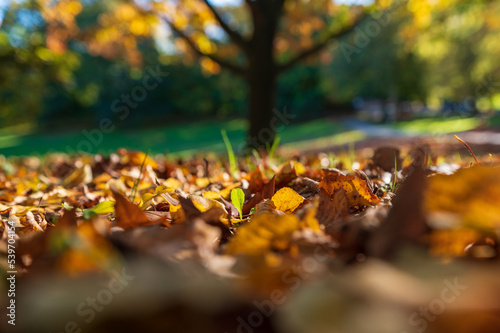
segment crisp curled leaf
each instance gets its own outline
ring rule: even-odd
[[[330,174],[323,178],[318,185],[319,188],[324,189],[331,198],[337,190],[342,188],[345,192],[347,197],[349,206],[369,206],[378,204],[380,200],[372,193],[364,180],[354,176],[336,174]]]
[[[296,192],[292,189],[288,187],[284,187],[275,193],[271,199],[277,209],[286,213],[291,213],[296,209],[303,203],[304,199]]]
[[[236,236],[229,243],[227,249],[227,254],[237,254],[252,255],[265,254],[274,249],[283,250],[287,249],[293,232],[299,229],[300,223],[299,219],[294,215],[289,214],[280,216],[267,214],[263,214],[256,217],[249,223],[239,228]]]
[[[227,215],[227,212],[223,204],[215,200],[209,199],[202,196],[201,196],[189,194],[188,193],[187,198],[191,200],[194,206],[202,213],[208,211],[209,209],[216,208],[222,208]]]
[[[150,207],[154,199],[155,200],[160,200],[157,202],[164,202],[162,194],[173,192],[173,189],[166,186],[157,186],[154,193],[146,193],[142,196],[141,200],[140,207],[143,211]]]

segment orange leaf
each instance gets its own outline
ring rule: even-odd
[[[261,191],[264,186],[264,181],[262,171],[260,170],[260,166],[258,165],[255,170],[251,171],[249,174],[244,177],[249,183],[249,185],[248,190],[252,193],[258,192]]]
[[[370,191],[365,181],[355,176],[343,175],[335,175],[331,174],[322,179],[318,186],[326,191],[331,198],[336,190],[343,188],[346,193],[348,201],[350,207],[355,206],[369,206],[377,204],[380,200]]]

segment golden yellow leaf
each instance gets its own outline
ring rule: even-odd
[[[166,201],[165,200],[162,195],[162,194],[166,193],[173,192],[173,189],[165,186],[157,186],[154,193],[146,193],[142,196],[141,201],[139,205],[142,210],[145,210],[150,207],[154,199],[157,203],[162,202]]]
[[[294,167],[297,175],[305,174],[306,170],[305,166],[301,163],[297,161],[292,161]]]
[[[335,174],[329,174],[321,180],[317,187],[325,190],[331,198],[335,191],[342,188],[345,191],[348,201],[350,207],[355,206],[369,206],[377,204],[380,200],[370,191],[365,181],[355,176]]]
[[[177,224],[185,222],[186,220],[185,214],[182,208],[181,204],[177,205],[170,205],[170,206],[169,210],[171,214],[172,222]]]
[[[133,151],[131,152],[127,152],[129,159],[132,164],[140,167],[142,164],[147,165],[149,165],[155,169],[157,169],[158,165],[156,161],[155,161],[144,153],[142,152],[137,151]]]
[[[196,178],[195,183],[196,181],[196,185],[200,188],[206,188],[210,183],[210,179],[206,177],[202,177],[204,178]]]
[[[267,214],[263,214],[256,217],[247,224],[239,228],[237,234],[229,243],[227,249],[227,254],[240,254],[253,255],[264,254],[274,249],[279,250],[284,250],[288,247],[292,233],[298,229],[300,221],[295,215],[288,214],[280,216]]]
[[[178,189],[176,188],[182,187],[182,184],[178,179],[170,177],[164,183],[165,186],[174,189]]]
[[[286,213],[291,213],[296,209],[303,203],[304,199],[296,192],[292,189],[288,187],[284,187],[278,191],[273,195],[271,199],[277,209]]]
[[[201,196],[196,195],[188,194],[188,198],[192,201],[193,205],[202,213],[207,211],[212,208],[216,208],[217,207],[223,209],[227,216],[227,212],[224,205],[221,202]]]

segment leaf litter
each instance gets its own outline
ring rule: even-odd
[[[126,267],[139,281],[120,296],[123,302],[111,303],[100,319],[85,326],[91,332],[121,331],[133,327],[170,329],[174,331],[206,331],[319,332],[323,331],[362,332],[417,330],[423,327],[442,332],[461,332],[453,318],[459,313],[476,320],[466,328],[471,332],[487,326],[493,333],[499,327],[498,320],[487,315],[500,307],[500,303],[490,295],[500,295],[500,283],[490,281],[500,274],[498,249],[500,230],[500,182],[498,157],[473,155],[475,166],[467,159],[436,165],[428,147],[381,147],[350,162],[357,169],[345,170],[345,158],[332,159],[326,167],[324,154],[306,154],[288,159],[278,154],[232,161],[229,171],[224,160],[212,155],[179,160],[121,149],[110,156],[82,156],[48,155],[40,159],[33,157],[4,159],[0,169],[1,252],[7,257],[7,227],[10,221],[15,227],[18,249],[15,267],[21,281],[19,311],[32,313],[33,321],[20,323],[26,333],[41,328],[54,331],[63,328],[68,314],[58,309],[80,299],[71,293],[76,290],[91,290]],[[410,318],[414,312],[436,299],[444,287],[441,282],[456,279],[467,285],[467,294],[433,315],[435,320],[414,321]],[[151,300],[147,313],[153,316],[146,321],[137,304]],[[257,310],[264,314],[258,325],[248,315]],[[197,315],[206,326],[187,320]],[[124,304],[134,311],[128,316],[122,311]],[[182,317],[172,315],[173,306],[181,310]],[[58,286],[64,293],[55,292],[56,281],[65,281]],[[370,318],[370,325],[363,325],[361,318]],[[39,299],[47,299],[42,308]],[[3,270],[10,270],[3,260]],[[212,306],[194,305],[202,302]]]

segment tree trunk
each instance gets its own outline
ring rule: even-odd
[[[250,147],[260,149],[273,142],[275,134],[275,125],[271,122],[273,115],[272,111],[275,106],[276,76],[274,65],[272,59],[266,59],[262,54],[258,54],[258,56],[250,62],[248,82],[249,97],[249,108],[248,113],[250,127],[248,141]]]
[[[248,56],[248,72],[247,76],[248,88],[248,101],[249,105],[248,116],[250,127],[248,134],[248,143],[249,147],[259,149],[264,148],[274,141],[276,127],[278,124],[273,124],[273,108],[275,108],[275,102],[277,67],[273,55],[275,34],[276,35],[278,17],[281,11],[282,1],[267,1],[257,2],[252,9],[254,27],[254,31]]]

